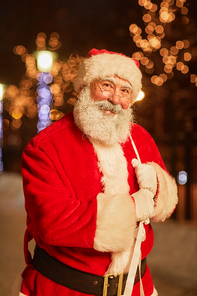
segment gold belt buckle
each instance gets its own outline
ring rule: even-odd
[[[104,276],[104,279],[103,292],[102,296],[107,296],[108,286],[109,288],[109,283],[108,281],[109,277],[114,276],[113,274],[108,274]],[[121,296],[122,291],[123,279],[123,273],[117,276],[119,276],[119,281],[117,285],[118,287],[117,296]]]

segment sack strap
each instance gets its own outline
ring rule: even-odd
[[[132,294],[134,282],[134,277],[136,273],[138,270],[138,265],[139,267],[139,271],[142,267],[141,262],[141,244],[144,239],[145,231],[143,223],[143,221],[142,220],[139,224],[138,228],[138,232],[136,240],[133,254],[131,262],[129,271],[126,285],[124,293],[124,296],[129,296]],[[131,143],[135,152],[136,156],[140,163],[141,163],[141,160],[136,146],[130,134],[130,137]],[[144,296],[143,285],[142,286],[141,275],[140,277],[140,296]],[[146,223],[149,223],[149,220],[147,220]]]
[[[130,134],[131,145],[132,144],[134,150],[136,155],[139,162],[141,163],[141,160],[136,146]]]

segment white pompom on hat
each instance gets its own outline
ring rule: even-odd
[[[96,79],[105,79],[112,76],[117,76],[128,81],[132,85],[133,89],[133,94],[132,98],[134,102],[135,101],[141,89],[141,85],[142,75],[139,69],[139,62],[136,60],[122,54],[105,50],[106,49],[98,50],[94,48],[88,54],[86,59],[82,62],[78,71],[77,77],[75,83],[75,90],[79,92],[79,90],[85,86],[89,87],[91,82],[92,82]]]

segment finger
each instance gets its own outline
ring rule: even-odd
[[[135,173],[138,175],[146,174],[147,170],[146,166],[143,164],[139,163],[135,168]]]
[[[152,167],[146,164],[139,164],[136,169],[137,172],[138,170],[140,174],[148,174],[148,175],[152,174],[153,170],[152,171]]]
[[[140,164],[139,160],[138,160],[134,158],[131,162],[132,166],[135,167]]]

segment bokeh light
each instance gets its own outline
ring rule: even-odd
[[[190,61],[192,57],[191,53],[187,52],[185,52],[184,55],[184,60],[186,61]]]
[[[140,91],[136,100],[136,101],[140,101],[144,99],[145,95],[146,94],[142,91]]]
[[[52,103],[52,94],[50,90],[50,86],[48,84],[48,80],[50,84],[51,80],[52,82],[52,77],[50,73],[41,73],[37,78],[39,82],[38,83],[37,92],[38,94],[37,99],[38,105],[37,103],[38,109],[38,117],[39,119],[37,124],[37,128],[38,132],[39,132],[51,124],[51,120],[49,115],[50,111],[50,106]]]
[[[165,73],[161,73],[162,76],[158,75],[153,75],[151,80],[153,84],[160,86],[169,79],[171,79],[174,75],[174,68],[186,75],[189,71],[189,67],[185,64],[192,60],[193,56],[197,56],[197,52],[195,55],[195,50],[190,47],[190,40],[185,39],[183,40],[176,40],[174,45],[169,42],[162,42],[162,40],[165,36],[173,33],[171,24],[178,16],[180,24],[185,25],[189,24],[189,19],[187,15],[189,10],[186,0],[164,0],[160,2],[160,7],[148,0],[138,0],[138,4],[144,8],[142,12],[142,19],[144,23],[144,31],[136,24],[131,24],[129,27],[130,34],[139,50],[133,53],[132,57],[140,61],[140,62],[145,68],[146,73],[153,74],[157,67],[155,67],[150,58],[153,53],[159,50],[160,57],[163,64],[163,69]],[[192,83],[196,84],[196,80]],[[181,15],[177,13],[180,11]]]
[[[53,51],[59,49],[61,46],[61,42],[59,41],[60,37],[60,35],[56,32],[52,32],[54,33],[51,33],[49,41],[49,47],[50,45],[49,49]]]
[[[38,51],[37,62],[37,63],[39,71],[44,72],[49,72],[51,70],[53,63],[53,56],[51,52],[47,51],[40,51],[39,53]]]
[[[187,183],[188,175],[187,177],[187,172],[185,171],[181,171],[178,173],[177,182],[181,185],[183,185]]]
[[[45,50],[46,48],[46,34],[44,32],[40,32],[37,36],[36,41],[37,48],[38,52],[40,50]]]

